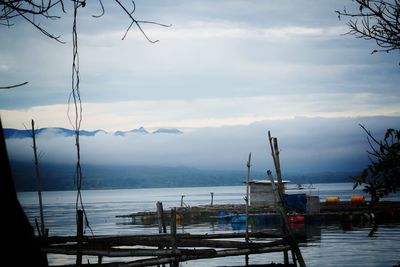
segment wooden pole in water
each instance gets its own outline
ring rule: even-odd
[[[180,207],[183,207],[183,202],[184,204],[183,199],[185,195],[181,195],[181,202]]]
[[[214,193],[212,192],[210,192],[211,196],[211,202],[210,206],[213,207],[213,201]]]
[[[171,247],[173,251],[175,251],[177,250],[176,241],[176,208],[172,208],[174,209],[171,209],[170,227],[172,228],[170,230],[171,234]],[[171,266],[176,267],[180,266],[179,265],[179,261],[176,260],[176,258],[172,261]]]
[[[246,196],[245,200],[246,204],[246,233],[245,240],[248,244],[249,240],[249,197],[250,177],[251,159],[251,153],[249,153],[249,157],[247,163],[247,171],[246,190]],[[245,256],[245,262],[246,266],[248,265],[249,261],[249,256],[247,253]]]
[[[157,213],[159,229],[159,233],[166,233],[166,226],[164,218],[163,203],[158,201],[156,204],[157,208]],[[163,249],[163,246],[160,246],[157,248],[162,249]],[[162,264],[161,266],[163,267],[166,265]],[[159,266],[161,265],[157,265]]]
[[[157,213],[159,229],[159,233],[166,233],[166,226],[165,222],[164,217],[163,205],[162,202],[158,202],[156,203],[157,209]]]
[[[41,236],[45,237],[46,235],[44,221],[43,209],[42,202],[41,185],[41,181],[39,169],[39,165],[37,153],[37,149],[35,135],[35,130],[34,121],[33,119],[31,120],[33,145],[34,155],[34,159],[36,178],[36,187],[38,194],[39,201],[40,219],[40,227],[39,236]]]
[[[77,211],[77,245],[76,264],[77,266],[81,266],[82,262],[82,254],[83,228],[83,210],[79,209]]]
[[[249,242],[249,196],[250,176],[251,158],[251,153],[249,153],[249,157],[247,163],[247,171],[246,190],[246,196],[245,200],[246,204],[246,239],[245,237],[246,242]]]

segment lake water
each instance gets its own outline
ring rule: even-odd
[[[164,210],[181,205],[181,196],[184,195],[184,205],[193,206],[210,204],[210,193],[214,192],[214,204],[244,204],[245,186],[230,186],[226,187],[161,188],[153,189],[96,190],[83,191],[83,200],[90,225],[95,235],[116,234],[153,234],[158,233],[158,227],[154,225],[147,226],[128,224],[124,220],[115,216],[143,211],[156,211],[156,201],[163,201]],[[308,237],[306,241],[300,243],[300,248],[307,266],[393,266],[400,263],[400,226],[398,222],[384,225],[379,225],[376,234],[372,237],[368,237],[371,227],[367,225],[360,226],[350,225],[321,224],[305,226]],[[76,235],[75,216],[75,207],[76,191],[53,191],[43,193],[45,223],[50,235]],[[352,184],[346,183],[314,184],[315,189],[297,190],[287,192],[299,192],[316,195],[322,200],[329,196],[339,196],[341,200],[350,200],[351,196],[364,194],[359,189],[352,191]],[[240,229],[233,229],[230,224],[207,223],[178,226],[178,233],[217,233],[229,231],[244,231]],[[33,192],[18,193],[19,200],[33,226],[35,218],[39,219],[39,213],[37,193]],[[244,265],[244,256],[192,261],[181,263],[181,266],[225,266]],[[262,264],[274,262],[282,263],[282,253],[270,253],[259,255],[250,255],[250,264]],[[50,264],[66,264],[74,262],[74,257],[59,255],[49,255]],[[390,200],[400,200],[400,194],[388,198]],[[97,258],[89,258],[90,262],[96,262]],[[104,262],[112,261],[105,257]]]

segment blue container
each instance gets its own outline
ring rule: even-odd
[[[233,224],[245,224],[246,222],[246,216],[244,215],[239,215],[232,217],[231,222]]]
[[[255,216],[255,217],[254,221],[256,225],[266,225],[268,221],[268,216],[266,215],[259,215]]]
[[[230,215],[230,213],[226,211],[219,211],[218,214],[219,217],[222,217],[218,219],[218,224],[226,224],[230,223],[231,219],[230,217],[223,217],[226,216]]]
[[[306,198],[306,194],[302,193],[304,194],[285,194],[285,202],[287,207],[289,211],[294,211],[298,213],[306,213],[306,202],[307,204]]]

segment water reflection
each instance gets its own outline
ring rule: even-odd
[[[305,237],[300,240],[300,247],[307,266],[392,266],[400,263],[400,225],[389,219],[379,223],[374,232],[370,233],[374,226],[371,220],[359,220],[354,217],[350,220],[318,219],[292,225],[296,235]],[[83,197],[90,224],[96,235],[125,234],[158,234],[158,227],[156,223],[147,225],[134,225],[114,216],[144,211],[156,211],[156,201],[162,201],[165,209],[180,205],[180,196],[185,194],[185,203],[191,206],[209,204],[211,191],[214,192],[214,204],[243,204],[243,196],[246,190],[242,187],[221,187],[217,188],[182,188],[174,190],[154,189],[83,191]],[[76,235],[75,218],[75,192],[43,192],[45,222],[50,235]],[[210,233],[241,232],[245,231],[245,224],[241,223],[232,224],[229,220],[225,221],[212,220],[208,222],[194,223],[196,222],[178,224],[178,233]],[[322,186],[318,185],[321,200],[326,196],[339,195],[342,200],[360,192],[352,192],[351,185],[331,184]],[[244,263],[244,256],[217,259],[193,261],[181,264],[183,266],[234,266]],[[33,226],[34,219],[39,217],[39,212],[36,193],[19,193],[20,201]],[[274,262],[282,262],[282,253],[267,254],[250,256],[250,264],[264,264]],[[276,230],[280,227],[273,221],[260,218],[249,223],[251,231],[264,230]],[[50,255],[49,259],[52,264],[62,264],[73,263],[75,258],[70,256],[56,255]],[[115,259],[105,258],[103,262],[109,262]],[[92,263],[96,261],[89,259]]]

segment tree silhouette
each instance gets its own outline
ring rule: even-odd
[[[367,40],[374,40],[380,49],[373,49],[372,54],[379,52],[384,52],[388,53],[395,50],[400,51],[400,0],[353,0],[357,6],[356,10],[350,11],[345,8],[341,11],[334,11],[338,14],[339,20],[342,16],[350,19],[347,23],[350,29],[347,34],[353,35],[357,38],[361,38]],[[396,193],[400,188],[400,130],[396,130],[391,128],[387,129],[386,133],[382,141],[377,140],[363,125],[360,125],[367,135],[367,139],[371,150],[367,151],[371,162],[362,172],[359,176],[355,177],[354,189],[360,185],[365,184],[363,191],[369,193],[373,202],[377,202],[382,197],[391,193]]]
[[[349,11],[346,7],[341,11],[335,11],[338,15],[339,18],[344,17],[350,18],[347,24],[351,29],[347,33],[366,40],[374,40],[379,47],[379,49],[372,50],[372,54],[378,52],[388,52],[400,49],[400,0],[395,0],[391,1],[385,0],[353,0],[358,7],[356,11]]]
[[[363,125],[360,125],[367,135],[367,139],[370,146],[370,151],[366,151],[369,155],[371,162],[362,172],[359,176],[355,177],[354,189],[360,185],[365,184],[363,191],[370,194],[372,202],[378,202],[380,198],[391,193],[396,193],[400,188],[400,130],[390,129],[388,128],[382,141],[377,140]]]

